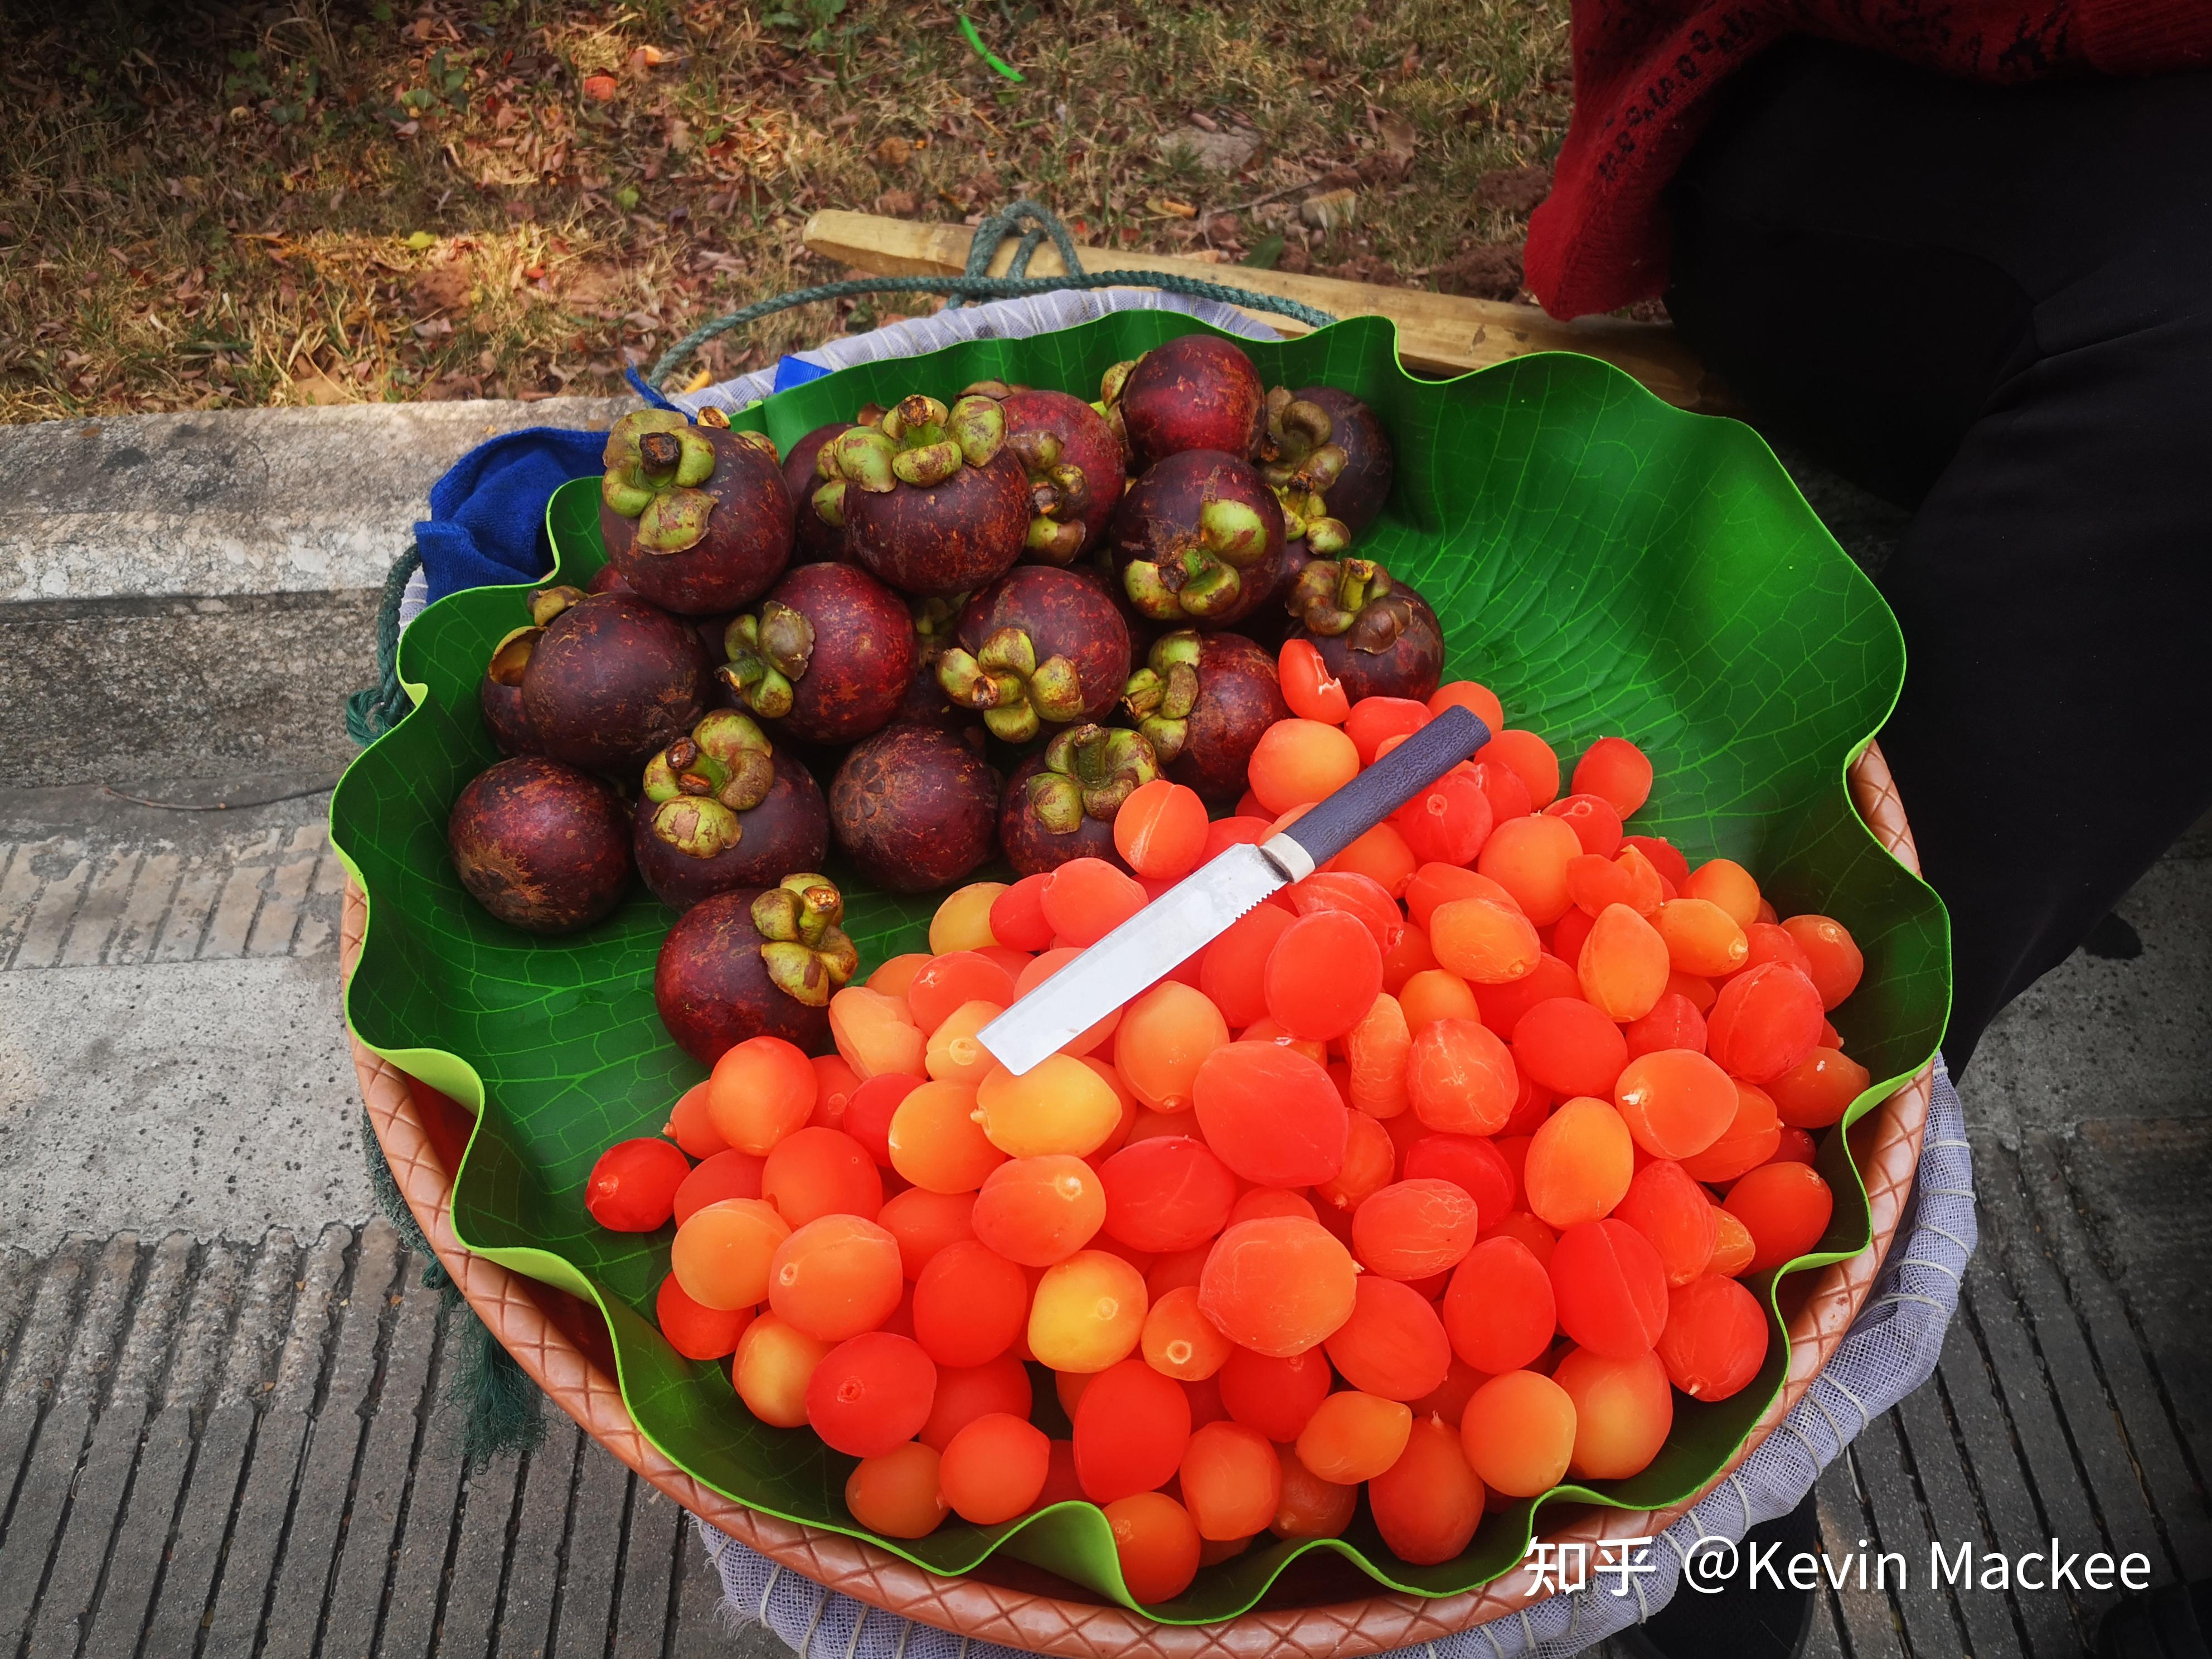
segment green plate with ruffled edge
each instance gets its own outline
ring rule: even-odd
[[[1905,665],[1895,620],[1750,428],[1672,409],[1602,362],[1565,354],[1528,356],[1446,383],[1414,380],[1398,365],[1389,323],[1362,317],[1282,343],[1243,342],[1268,384],[1338,386],[1373,404],[1398,446],[1395,496],[1361,546],[1425,593],[1445,625],[1449,678],[1477,678],[1503,696],[1511,724],[1540,732],[1569,761],[1600,735],[1627,735],[1654,760],[1657,785],[1632,829],[1671,838],[1693,861],[1723,854],[1749,866],[1782,912],[1821,911],[1846,923],[1866,952],[1866,978],[1834,1019],[1875,1081],[1844,1121],[1854,1121],[1923,1066],[1938,1044],[1950,996],[1948,922],[1936,895],[1881,849],[1850,805],[1844,772],[1895,703]],[[580,936],[544,942],[498,924],[465,896],[447,860],[443,826],[465,781],[499,757],[477,715],[477,678],[494,643],[524,618],[525,586],[471,589],[431,605],[403,637],[398,670],[418,707],[353,763],[332,799],[332,841],[369,899],[368,929],[346,1005],[363,1043],[480,1114],[454,1188],[454,1226],[472,1250],[594,1302],[607,1317],[624,1398],[644,1433],[678,1466],[738,1502],[787,1519],[854,1534],[942,1575],[964,1574],[1000,1547],[1132,1607],[1102,1514],[1071,1503],[995,1528],[950,1523],[924,1540],[884,1540],[859,1528],[841,1501],[850,1462],[805,1432],[761,1425],[736,1401],[724,1366],[684,1361],[658,1335],[650,1314],[671,1235],[619,1236],[596,1228],[581,1204],[588,1170],[608,1143],[659,1130],[673,1097],[703,1073],[668,1040],[654,1012],[650,976],[671,914],[641,890],[615,916]],[[1240,1614],[1306,1552],[1337,1551],[1383,1586],[1429,1596],[1465,1593],[1513,1567],[1547,1504],[1662,1509],[1698,1490],[1724,1464],[1780,1388],[1787,1352],[1771,1283],[1765,1290],[1775,1340],[1758,1381],[1725,1402],[1678,1401],[1674,1433],[1654,1465],[1632,1480],[1570,1486],[1492,1515],[1459,1559],[1420,1568],[1395,1559],[1363,1511],[1341,1539],[1255,1547],[1146,1613],[1167,1623],[1202,1624]],[[856,367],[780,394],[738,418],[783,446],[862,404],[997,378],[1092,395],[1106,367],[1203,325],[1175,312],[1134,311],[1032,339],[969,341],[922,357]],[[848,884],[849,926],[866,962],[921,945],[933,900],[880,894]],[[1828,1264],[1866,1248],[1869,1212],[1841,1134],[1826,1135],[1820,1160],[1838,1198],[1821,1248],[1784,1271]],[[562,580],[581,585],[602,562],[595,479],[564,486],[548,514]]]

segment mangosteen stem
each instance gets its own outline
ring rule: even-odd
[[[639,441],[638,447],[641,474],[649,482],[658,483],[672,479],[682,459],[682,445],[673,434],[664,432],[645,434]]]

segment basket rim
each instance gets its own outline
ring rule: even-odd
[[[544,1392],[617,1459],[701,1519],[781,1566],[868,1605],[976,1640],[1069,1659],[1261,1659],[1261,1656],[1346,1659],[1427,1642],[1521,1612],[1553,1592],[1524,1565],[1474,1591],[1435,1599],[1388,1590],[1334,1604],[1259,1608],[1212,1625],[1162,1625],[1115,1604],[1080,1601],[973,1577],[942,1577],[855,1538],[753,1512],[700,1483],[660,1453],[635,1425],[612,1375],[567,1328],[588,1305],[469,1252],[451,1225],[452,1170],[433,1138],[413,1079],[348,1033],[348,1038],[369,1121],[399,1189],[439,1260],[477,1315]],[[1810,1289],[1789,1325],[1790,1364],[1781,1390],[1735,1455],[1705,1486],[1679,1504],[1656,1512],[1587,1509],[1544,1536],[1549,1542],[1597,1544],[1662,1533],[1731,1474],[1795,1406],[1840,1343],[1867,1298],[1909,1202],[1931,1099],[1932,1064],[1901,1086],[1850,1131],[1851,1152],[1867,1185],[1872,1242],[1859,1255],[1813,1271]],[[1853,803],[1879,842],[1910,872],[1920,873],[1917,849],[1893,778],[1876,744],[1870,740],[1847,772]],[[365,896],[348,874],[340,927],[341,993],[359,957],[367,915]]]

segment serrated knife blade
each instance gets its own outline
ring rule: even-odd
[[[1311,872],[1313,860],[1297,842],[1279,835],[1263,845],[1241,844],[1224,851],[1093,945],[981,1029],[979,1041],[1013,1074],[1026,1073],[1102,1018],[1161,979],[1274,892]]]

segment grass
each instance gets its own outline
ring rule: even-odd
[[[969,220],[1021,193],[1052,204],[1086,240],[1508,296],[1519,286],[1518,242],[1565,123],[1565,0],[1361,0],[1361,4],[1207,7],[1154,0],[969,1],[983,40],[1025,79],[1005,81],[971,52],[945,0],[654,0],[597,7],[515,0],[399,7],[328,0],[194,7],[143,0],[18,0],[0,16],[0,419],[346,401],[606,393],[696,323],[763,296],[845,275],[804,251],[805,216],[830,206]],[[888,313],[866,302],[790,313],[707,348],[696,368],[716,379]],[[1352,222],[1322,233],[1304,222],[1303,196],[1351,190]]]

